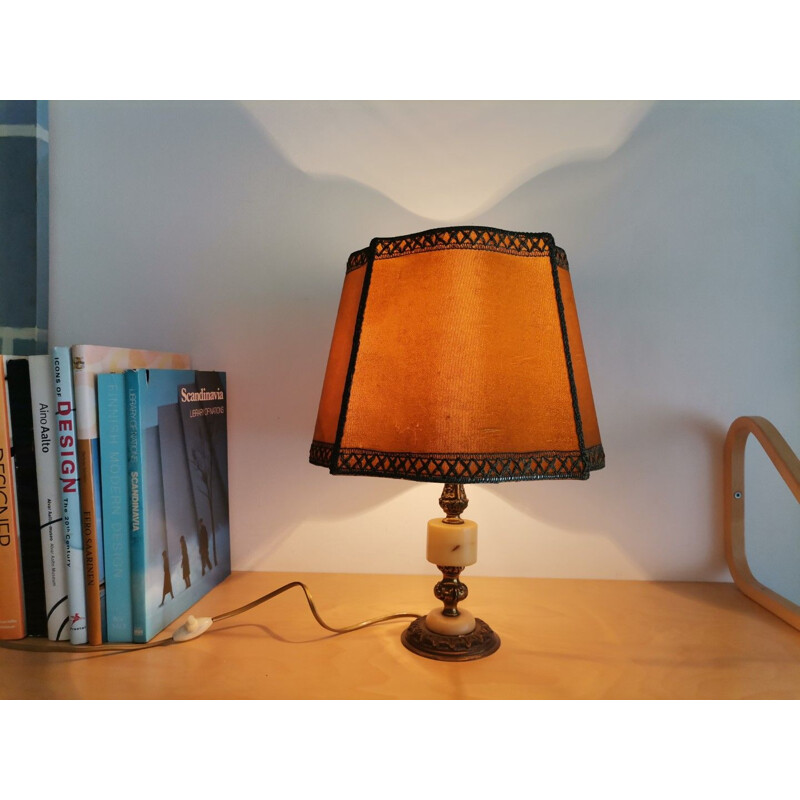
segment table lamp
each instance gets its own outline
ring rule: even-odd
[[[445,484],[439,502],[446,515],[428,522],[427,557],[444,575],[433,591],[443,606],[416,620],[401,634],[404,646],[419,655],[440,660],[472,660],[491,655],[501,644],[497,633],[458,604],[467,596],[467,586],[459,580],[460,572],[477,561],[477,525],[460,517],[467,505],[464,484],[563,478],[584,479],[605,464],[566,256],[549,233],[521,233],[482,227],[453,227],[388,238],[378,238],[349,257],[325,375],[310,456],[310,463],[328,468],[334,475],[364,475]]]

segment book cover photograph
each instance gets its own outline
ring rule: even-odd
[[[226,374],[185,370],[138,370],[125,373],[131,414],[129,418],[129,483],[131,515],[131,558],[134,640],[142,643],[150,640],[231,573],[228,499]]]

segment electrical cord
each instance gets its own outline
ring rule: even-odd
[[[362,629],[367,627],[401,618],[418,618],[422,615],[411,613],[398,613],[375,618],[341,628],[336,628],[329,625],[319,615],[308,587],[300,581],[293,581],[243,606],[213,617],[194,618],[191,614],[185,623],[174,632],[170,637],[145,643],[134,644],[73,645],[66,642],[53,642],[48,640],[31,638],[20,640],[0,641],[0,646],[10,649],[38,652],[53,652],[90,654],[104,652],[120,652],[141,650],[177,644],[196,638],[206,632],[213,624],[246,612],[294,587],[302,588],[312,614],[320,626],[333,633],[339,635]]]

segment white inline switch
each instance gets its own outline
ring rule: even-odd
[[[212,624],[212,619],[209,617],[203,617],[197,618],[190,615],[184,624],[173,633],[173,640],[179,642],[183,642],[197,637],[204,633]]]

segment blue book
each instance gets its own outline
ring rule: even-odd
[[[72,644],[85,644],[88,640],[81,517],[77,438],[70,347],[57,346],[53,348],[54,387],[56,408],[55,418],[62,510],[62,523],[64,531],[70,625],[70,640]]]
[[[227,395],[225,373],[186,370],[142,369],[125,372],[127,406],[133,641],[146,643],[228,576],[231,570],[227,459]]]
[[[133,642],[131,591],[129,507],[127,445],[127,422],[125,404],[125,376],[121,372],[97,375],[97,398],[101,482],[101,507],[104,542],[105,591],[106,609],[107,641],[114,643]]]
[[[82,530],[86,593],[88,640],[90,644],[97,645],[108,639],[107,624],[105,561],[99,449],[97,395],[97,375],[104,373],[123,373],[126,369],[143,368],[166,368],[185,369],[191,367],[188,355],[100,345],[78,344],[71,347],[72,372],[77,430]]]

